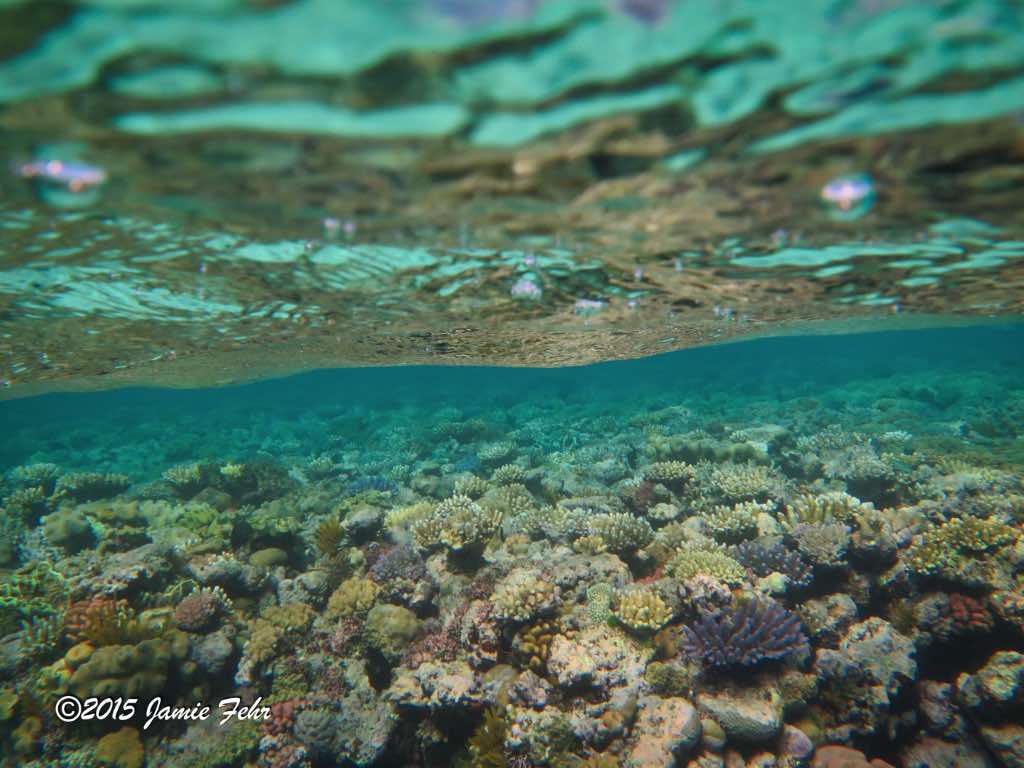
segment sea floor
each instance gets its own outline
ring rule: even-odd
[[[673,353],[657,358],[559,370],[413,367],[330,371],[218,390],[135,390],[46,396],[0,403],[3,525],[0,546],[0,714],[4,765],[35,766],[674,766],[911,766],[1022,766],[1024,686],[1024,337],[1019,326],[762,340]]]

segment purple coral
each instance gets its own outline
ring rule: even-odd
[[[777,603],[757,600],[740,603],[735,610],[719,613],[702,613],[701,618],[690,626],[683,626],[682,648],[691,658],[699,660],[707,666],[719,668],[751,667],[763,662],[780,659],[806,646],[807,640],[801,629],[798,617]]]
[[[387,550],[378,557],[370,569],[369,573],[374,582],[381,583],[397,580],[403,580],[417,582],[428,578],[426,566],[422,558],[413,548],[403,545],[398,545]]]
[[[187,596],[179,603],[174,612],[175,623],[180,629],[190,632],[202,632],[213,628],[217,624],[224,606],[223,600],[216,592],[204,590]]]

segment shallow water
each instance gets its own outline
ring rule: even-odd
[[[387,0],[87,0],[59,3],[0,0],[0,562],[0,766],[311,768],[366,766],[792,768],[1024,766],[1024,351],[1021,196],[1024,149],[1024,5],[1006,0]]]

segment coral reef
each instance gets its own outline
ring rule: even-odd
[[[718,614],[704,613],[697,622],[683,626],[683,647],[688,655],[708,666],[718,668],[749,667],[765,662],[783,658],[807,646],[807,640],[800,628],[799,619],[777,603],[758,600],[742,601],[736,609]]]

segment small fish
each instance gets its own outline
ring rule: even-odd
[[[15,167],[15,173],[23,178],[32,179],[40,179],[65,185],[71,192],[80,192],[90,187],[99,185],[107,181],[108,176],[105,170],[98,167],[80,163],[57,160],[39,160],[21,164]]]
[[[617,7],[620,12],[650,26],[655,26],[662,22],[668,15],[673,0],[618,0]]]
[[[513,285],[510,292],[512,296],[533,299],[541,298],[542,290],[534,281],[526,278],[522,278]]]
[[[872,206],[875,196],[875,186],[873,180],[865,173],[851,175],[846,175],[835,178],[824,185],[820,192],[820,199],[842,218],[855,218],[867,212]]]

